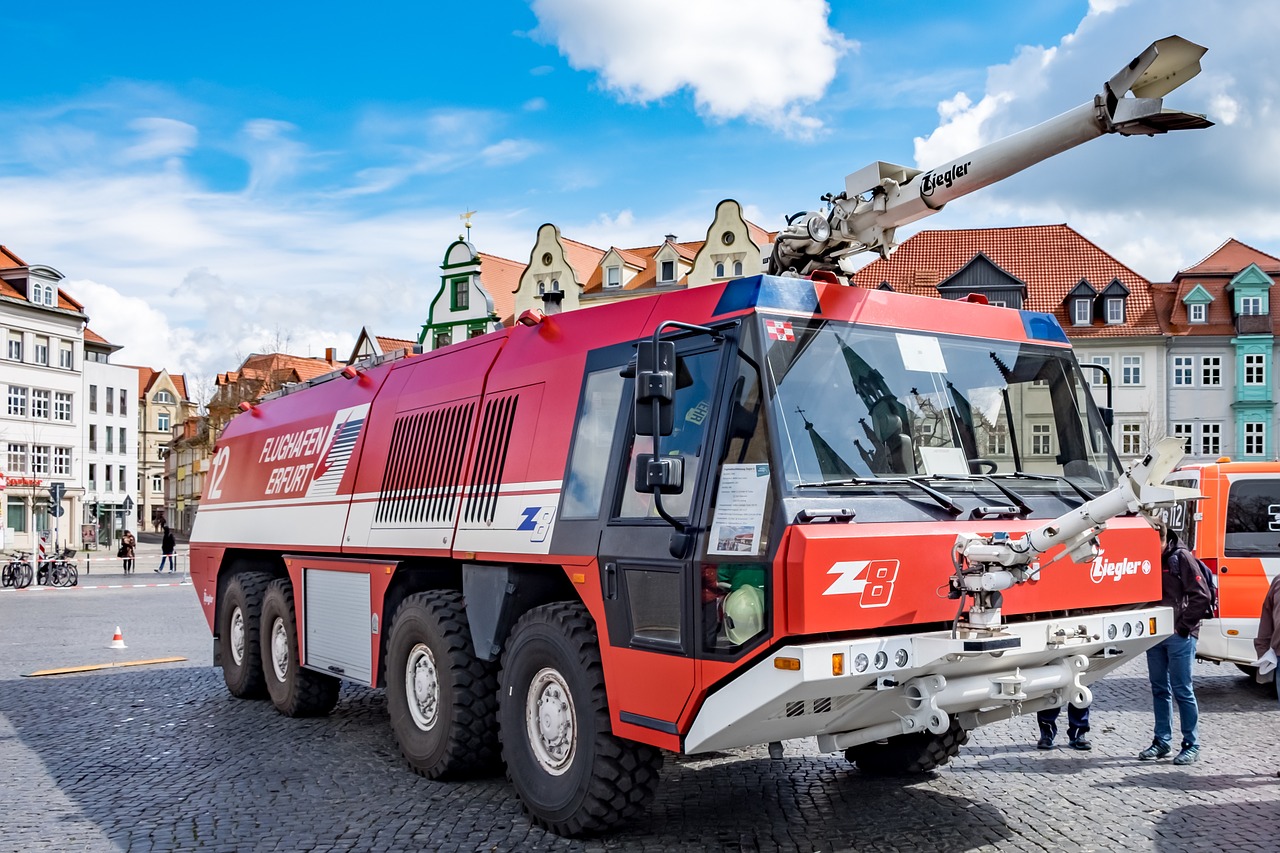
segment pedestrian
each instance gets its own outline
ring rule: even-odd
[[[1078,708],[1073,704],[1067,704],[1068,728],[1068,745],[1071,749],[1087,751],[1092,749],[1092,745],[1086,736],[1090,729],[1089,720],[1089,707]],[[1037,747],[1043,750],[1055,749],[1054,742],[1057,732],[1057,722],[1060,716],[1061,707],[1042,709],[1036,713],[1040,731],[1040,737]]]
[[[176,542],[172,529],[168,526],[166,522],[161,522],[163,531],[162,544],[162,556],[159,568],[156,569],[157,574],[163,572],[166,560],[169,562],[169,573],[175,572],[176,562],[174,554]]]
[[[134,563],[136,552],[136,539],[131,531],[126,530],[122,537],[121,544],[118,551],[118,557],[123,558],[123,570],[126,575],[134,572]]]
[[[1258,634],[1254,641],[1254,647],[1259,659],[1255,663],[1258,667],[1258,682],[1265,683],[1274,680],[1277,664],[1277,660],[1280,656],[1280,574],[1271,584],[1262,604]]]
[[[1205,588],[1194,556],[1179,545],[1177,533],[1158,521],[1162,544],[1161,572],[1162,586],[1162,605],[1172,607],[1174,614],[1174,633],[1146,652],[1154,709],[1154,737],[1151,745],[1138,754],[1139,760],[1151,760],[1166,757],[1171,751],[1173,705],[1177,704],[1182,736],[1181,749],[1172,762],[1177,765],[1190,765],[1198,760],[1200,749],[1198,734],[1198,707],[1192,683],[1192,670],[1201,620],[1208,615],[1212,607],[1211,592]]]

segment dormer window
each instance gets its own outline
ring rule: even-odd
[[[538,295],[541,296],[545,295],[546,291],[546,286],[545,282],[540,281],[538,284]]]
[[[1119,297],[1108,297],[1106,300],[1106,322],[1110,325],[1114,325],[1123,324],[1125,320],[1124,299]]]
[[[725,277],[725,264],[722,262],[717,262],[715,266],[715,277],[720,278]]]
[[[560,284],[557,278],[551,281],[551,288],[552,292],[560,292]]]
[[[1239,301],[1240,305],[1239,313],[1242,315],[1259,315],[1262,313],[1261,306],[1261,297],[1255,296],[1242,296]]]
[[[1092,300],[1084,298],[1077,298],[1072,301],[1072,319],[1073,325],[1080,326],[1086,326],[1090,324],[1092,319]]]
[[[660,262],[659,283],[670,283],[675,281],[675,269],[676,265],[674,260],[664,260]]]
[[[32,282],[31,289],[31,297],[30,301],[35,304],[50,306],[54,306],[54,288],[50,285],[39,282]]]
[[[609,288],[617,288],[621,286],[621,266],[610,266],[606,268],[606,277],[605,286]]]
[[[1192,303],[1187,306],[1188,312],[1188,322],[1192,324],[1202,324],[1207,322],[1207,305],[1200,303]]]
[[[739,277],[743,276],[743,265],[741,261],[735,261],[734,266],[734,276]]]

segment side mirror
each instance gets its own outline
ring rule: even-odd
[[[662,494],[680,494],[683,490],[683,479],[684,457],[679,455],[657,457],[652,454],[638,454],[634,487],[637,492],[651,493],[656,491]]]
[[[670,435],[674,428],[674,396],[676,388],[676,358],[674,341],[642,340],[637,344],[637,370],[635,386],[635,430],[637,435],[649,436],[658,435]],[[655,400],[657,404],[656,423],[654,408]]]
[[[1099,407],[1099,416],[1109,432],[1113,429],[1114,421],[1114,410],[1110,407]]]

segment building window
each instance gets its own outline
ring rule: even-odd
[[[433,349],[442,349],[452,343],[452,333],[450,329],[435,332]]]
[[[1052,454],[1051,425],[1047,424],[1034,424],[1032,427],[1032,454],[1046,456]]]
[[[126,428],[120,426],[119,431],[119,450],[122,454],[127,452],[126,443]]]
[[[1122,357],[1122,374],[1121,385],[1142,385],[1142,356],[1138,355],[1126,355]]]
[[[1244,426],[1244,454],[1250,456],[1260,456],[1264,453],[1266,424],[1262,422],[1246,422]]]
[[[1173,423],[1173,436],[1182,439],[1183,443],[1183,453],[1188,454],[1193,453],[1193,446],[1194,424],[1190,422]]]
[[[152,399],[155,404],[173,404],[175,400],[172,394],[166,390],[160,390],[154,394]]]
[[[606,287],[615,288],[620,287],[621,283],[621,268],[618,266],[611,266],[606,268]]]
[[[1207,305],[1203,303],[1192,303],[1187,306],[1188,314],[1188,321],[1193,324],[1202,324],[1207,322]]]
[[[105,413],[109,415],[114,415],[114,407],[115,389],[108,385],[104,396],[105,408]]]
[[[88,449],[91,451],[97,451],[97,426],[91,423],[88,427]]]
[[[1073,300],[1072,306],[1073,310],[1072,315],[1073,325],[1080,326],[1090,325],[1092,318],[1092,305],[1090,300],[1082,298]]]
[[[1124,309],[1124,299],[1117,297],[1110,297],[1106,299],[1106,323],[1112,325],[1119,324],[1123,324],[1125,320]]]
[[[469,278],[456,278],[451,281],[451,293],[452,309],[456,311],[461,310],[465,310],[469,308]]]
[[[725,266],[723,262],[717,262],[715,266],[715,277],[720,278],[725,276]]]
[[[59,352],[59,367],[66,369],[73,369],[73,349],[70,343],[64,342],[60,345]]]
[[[50,408],[51,392],[47,390],[37,389],[32,389],[31,394],[31,416],[36,419],[46,420],[49,418]]]
[[[160,494],[163,490],[163,474],[153,474],[151,482],[151,489],[154,494]]]
[[[72,419],[72,395],[68,392],[55,392],[54,397],[54,407],[53,411],[55,420],[69,423]]]
[[[468,330],[468,338],[475,338],[480,336],[486,333],[484,327],[470,327]]]
[[[66,477],[71,475],[71,448],[67,447],[55,447],[53,450],[53,475]]]
[[[741,277],[743,274],[743,265],[741,261],[736,261],[734,264],[734,276]]]
[[[544,296],[546,292],[546,287],[545,282],[539,281],[537,287],[538,285],[538,296]]]
[[[157,429],[161,432],[168,432],[170,429],[170,413],[166,411],[157,412]]]
[[[92,463],[88,465],[88,480],[87,487],[89,491],[97,491],[97,465]]]
[[[1121,455],[1139,455],[1142,451],[1142,425],[1138,423],[1121,423],[1120,433]]]
[[[987,432],[986,439],[987,454],[990,456],[1002,456],[1007,454],[1007,427],[1003,424],[999,424]]]
[[[1265,368],[1265,356],[1261,354],[1246,354],[1244,357],[1244,385],[1266,385]]]
[[[114,452],[113,439],[113,426],[105,426],[105,452],[110,453]]]
[[[25,533],[27,530],[25,506],[22,498],[11,498],[8,499],[7,506],[6,525],[17,533]]]
[[[1174,356],[1173,383],[1176,386],[1191,386],[1193,383],[1193,367],[1194,361],[1192,357],[1186,356]]]
[[[122,465],[118,467],[118,490],[122,493],[126,491],[126,467]]]
[[[111,491],[113,486],[113,465],[104,465],[104,472],[103,487],[104,491]]]
[[[119,391],[119,414],[123,416],[127,415],[127,393],[126,389],[122,388]]]
[[[660,262],[660,268],[659,283],[672,283],[675,279],[675,261],[671,260],[664,260]]]
[[[10,443],[7,447],[7,471],[10,475],[28,473],[28,455],[27,444]]]
[[[1218,387],[1222,385],[1221,370],[1221,357],[1217,356],[1204,356],[1201,361],[1202,374],[1201,385],[1208,387]]]
[[[36,337],[34,347],[34,363],[48,366],[49,363],[49,339],[46,337]]]
[[[1240,315],[1259,315],[1262,313],[1261,306],[1261,297],[1257,296],[1246,296],[1240,298]]]
[[[50,472],[51,456],[51,448],[46,445],[32,445],[31,472],[34,475],[41,475],[48,476]]]
[[[88,405],[90,413],[95,413],[98,411],[97,400],[97,386],[91,384],[89,387],[89,394]]]
[[[8,340],[8,357],[10,360],[23,361],[23,337],[21,332],[10,332]]]
[[[28,409],[28,389],[24,387],[12,385],[8,387],[8,414],[12,416],[26,417]]]
[[[1221,431],[1220,424],[1214,423],[1207,423],[1201,425],[1200,455],[1219,455],[1221,452]]]

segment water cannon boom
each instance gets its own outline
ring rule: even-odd
[[[887,256],[897,247],[896,228],[940,211],[948,202],[1006,178],[1048,158],[1106,134],[1155,136],[1172,130],[1208,128],[1213,124],[1202,115],[1164,108],[1162,97],[1200,73],[1199,61],[1207,49],[1176,35],[1155,41],[1102,85],[1102,90],[1089,101],[1054,118],[926,171],[878,161],[846,177],[844,192],[823,196],[830,206],[829,211],[796,213],[779,233],[769,265],[769,273],[807,275],[817,270],[840,270],[842,260],[868,250]]]

